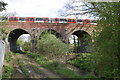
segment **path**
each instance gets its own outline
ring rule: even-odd
[[[28,57],[24,58],[25,55],[23,54],[19,54],[19,57],[18,54],[16,57],[15,55],[14,62],[14,69],[13,73],[12,78],[26,78],[26,77],[23,72],[20,68],[18,62],[18,58],[22,58],[23,62],[25,66],[25,67],[29,73],[29,78],[59,78],[61,77],[57,74],[53,72],[48,69],[41,66],[37,63],[33,60],[35,59],[28,58]],[[28,60],[25,59],[27,58]]]
[[[12,78],[26,78],[24,74],[20,68],[18,63],[18,59],[17,56],[14,55],[13,65],[13,69]]]
[[[34,59],[26,57],[30,60],[29,63],[30,64],[26,64],[27,63],[29,62],[25,62],[28,60],[24,60],[24,65],[25,63],[26,65],[26,66],[29,70],[31,75],[34,75],[32,76],[33,78],[38,76],[39,77],[41,76],[43,78],[60,78],[60,76],[52,72],[48,69],[43,67],[39,64],[34,61]],[[37,75],[39,74],[40,76]],[[36,67],[35,68],[35,66],[36,66]]]

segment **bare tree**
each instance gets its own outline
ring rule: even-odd
[[[5,17],[16,16],[17,13],[15,12],[4,12],[0,14],[1,16]]]
[[[0,2],[0,11],[6,10],[5,6],[8,4],[1,1]]]
[[[119,55],[120,51],[119,52],[120,48],[120,35],[119,37],[120,31],[120,25],[119,21],[120,19],[119,14],[120,16],[120,11],[117,10],[120,9],[120,2],[115,2],[115,0],[109,0],[112,2],[88,2],[80,0],[71,0],[73,1],[71,6],[75,6],[71,9],[68,8],[68,9],[69,11],[68,11],[66,11],[66,15],[70,15],[71,13],[69,12],[71,10],[73,10],[73,12],[78,9],[78,13],[75,14],[78,15],[82,15],[89,14],[91,16],[95,17],[99,17],[99,24],[101,24],[100,26],[102,30],[100,33],[100,36],[97,36],[95,40],[95,46],[98,46],[95,49],[95,50],[97,54],[94,54],[96,58],[95,60],[97,64],[96,65],[98,66],[95,66],[94,71],[98,73],[100,77],[119,77],[120,75],[120,53]],[[77,5],[79,6],[74,5],[75,1],[76,1],[77,4],[78,2],[82,1],[82,4]],[[105,70],[108,73],[106,74],[105,75]],[[112,71],[115,71],[113,74]],[[109,26],[106,24],[110,24]],[[97,28],[99,29],[99,25]],[[79,9],[77,8],[78,6],[79,8]],[[73,15],[75,15],[74,12]],[[101,64],[102,61],[102,66]],[[110,68],[109,70],[107,69]],[[95,0],[97,1],[99,0]],[[64,8],[66,8],[65,6]],[[102,54],[102,58],[101,56]],[[96,63],[92,63],[94,64]],[[100,61],[97,61],[98,60]],[[101,67],[98,67],[99,66]]]
[[[106,18],[108,14],[109,11],[110,14],[109,15],[115,16],[114,15],[114,14],[116,11],[117,3],[113,1],[115,0],[109,0],[112,2],[99,2],[99,0],[91,0],[95,2],[86,2],[90,0],[69,0],[69,2],[65,4],[63,8],[58,11],[60,15],[60,16],[64,16],[67,17],[65,16],[73,15],[77,17],[78,16],[83,15],[81,16],[88,15],[90,16],[88,17],[96,17],[94,18],[98,17],[101,18],[102,16],[106,16],[103,18]],[[116,5],[113,6],[113,4],[116,4]],[[109,6],[105,6],[108,5],[109,4]],[[113,8],[114,6],[115,8]]]

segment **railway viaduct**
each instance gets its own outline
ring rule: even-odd
[[[31,45],[32,45],[31,49],[34,49],[35,45],[34,47],[35,43],[34,45],[35,41],[35,39],[38,39],[43,32],[47,30],[50,31],[51,31],[51,33],[56,35],[56,36],[61,38],[64,42],[68,43],[70,35],[72,35],[72,34],[77,36],[80,40],[81,44],[81,47],[85,47],[84,43],[83,45],[82,43],[85,41],[83,40],[82,39],[84,35],[88,35],[90,38],[92,42],[92,38],[94,27],[94,25],[86,24],[82,24],[68,23],[70,24],[66,23],[43,23],[27,22],[12,22],[10,23],[6,23],[4,27],[6,27],[7,31],[8,29],[6,36],[7,34],[7,38],[4,40],[8,43],[9,47],[9,50],[13,51],[14,52],[15,52],[17,48],[17,43],[16,45],[17,40],[19,37],[20,36],[23,34],[29,34],[31,37]]]

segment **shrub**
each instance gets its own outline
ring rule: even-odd
[[[13,59],[14,57],[12,52],[8,52],[5,57],[5,62],[6,62],[3,67],[3,73],[2,78],[11,78],[11,77],[13,70]]]
[[[91,54],[85,53],[81,54],[80,54],[75,58],[67,61],[67,63],[68,63],[75,66],[79,68],[87,71],[87,70],[90,71],[91,67],[90,68],[91,60]]]
[[[14,57],[13,58],[13,53],[12,52],[8,52],[5,57],[5,60],[8,62],[12,62],[12,61]]]
[[[11,78],[12,73],[13,69],[14,68],[10,65],[4,65],[4,71],[2,77],[3,78]]]
[[[39,41],[39,52],[44,55],[54,56],[63,55],[61,54],[66,54],[68,51],[67,45],[64,43],[59,39],[54,36],[55,35],[50,34],[46,33],[48,34],[44,34]]]

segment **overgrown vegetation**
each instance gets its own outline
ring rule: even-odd
[[[89,53],[83,53],[79,54],[75,57],[70,59],[70,60],[67,61],[67,63],[75,66],[85,71],[91,71],[91,54]]]
[[[3,73],[2,78],[11,78],[11,77],[13,70],[13,59],[14,57],[12,52],[8,52],[6,57],[5,58],[5,63],[3,69]]]
[[[18,41],[17,39],[18,52],[19,50],[26,51],[30,51],[30,41],[26,42],[28,41],[23,42],[25,41],[19,39]]]
[[[100,77],[109,78],[119,78],[120,76],[120,50],[119,52],[120,44],[120,35],[119,37],[120,31],[120,24],[118,21],[118,8],[119,3],[109,2],[104,2],[92,3],[84,2],[85,5],[82,5],[83,9],[82,7],[84,13],[82,14],[91,13],[95,17],[99,17],[99,19],[97,23],[98,24],[96,29],[93,31],[95,31],[93,37],[94,35],[94,52],[93,50],[92,54],[80,54],[79,56],[72,60],[69,60],[68,63],[72,64],[80,68],[80,69],[92,71],[95,76],[102,78]],[[81,76],[80,76],[69,69],[63,64],[56,62],[58,61],[53,61],[46,58],[43,58],[40,54],[49,56],[53,57],[54,56],[60,56],[68,53],[68,48],[66,44],[62,43],[62,41],[56,38],[54,35],[50,34],[45,34],[43,35],[42,35],[39,41],[39,54],[28,54],[30,56],[36,60],[36,62],[37,62],[45,67],[46,67],[54,71],[65,75],[73,78],[81,78]],[[4,77],[10,78],[10,77],[12,70],[12,66],[10,65],[5,65],[4,68],[5,68],[3,76]],[[26,74],[27,76],[28,74],[23,63],[21,59],[19,59],[19,63],[21,67]],[[10,57],[6,59],[7,62],[11,61],[11,59]],[[27,46],[25,50],[28,50],[28,46]],[[4,32],[4,29],[0,29],[3,30],[0,32]],[[102,31],[100,32],[97,31]],[[0,36],[1,38],[1,34]],[[3,37],[2,39],[4,39]]]
[[[61,41],[60,39],[56,38],[57,37],[51,34],[47,33],[43,35],[42,35],[40,40],[39,41],[39,53],[44,55],[53,56],[59,56],[65,54],[69,53],[68,52],[68,49],[66,44]]]
[[[18,63],[21,69],[27,78],[28,76],[29,78],[29,73],[26,67],[25,68],[25,64],[24,64],[22,59],[20,57],[18,60]]]
[[[1,27],[0,28],[0,40],[3,39],[1,40],[5,40],[5,36],[6,38],[5,33],[5,29],[3,28],[4,22],[2,24],[0,21],[0,26],[3,26]],[[0,1],[0,12],[1,12],[7,9],[4,7],[8,4],[6,3],[5,3],[2,1]],[[1,17],[1,16],[0,15],[0,17]],[[2,17],[3,17],[3,16],[2,15]]]
[[[73,3],[74,5],[75,1],[78,3],[79,2],[78,0],[71,0],[70,5],[65,8],[69,8],[66,10],[73,10],[78,9],[79,6],[81,12],[76,13],[79,14],[77,15],[82,14],[83,17],[84,13],[86,15],[92,15],[89,17],[95,17],[99,18],[97,22],[97,26],[93,32],[94,46],[94,51],[92,52],[91,63],[91,69],[94,74],[98,77],[113,78],[119,78],[120,76],[120,44],[120,35],[119,37],[120,31],[120,2],[87,2],[83,0],[79,0],[83,2],[83,4],[75,7],[75,5],[73,8]],[[81,58],[80,60],[77,61],[81,61]],[[81,65],[80,63],[79,65]]]
[[[99,35],[96,39],[96,43],[95,43],[97,47],[95,49],[93,56],[94,63],[92,63],[93,71],[98,75],[101,77],[120,77],[118,76],[119,74],[118,70],[119,68],[119,58],[120,60],[118,53],[118,44],[117,40],[118,36],[117,38],[116,26],[104,26],[104,29],[101,31],[100,36]]]
[[[96,33],[95,44],[95,49],[93,53],[94,53],[93,55],[93,59],[92,68],[94,69],[92,69],[97,76],[99,77],[114,78],[112,77],[116,78],[120,77],[120,69],[119,71],[120,63],[120,55],[118,49],[119,51],[118,45],[119,47],[119,41],[120,43],[119,39],[118,34],[119,36],[119,32],[118,30],[120,29],[119,27],[120,23],[118,21],[118,7],[119,3],[117,1],[116,3],[112,2],[108,2],[103,3],[95,3],[91,5],[93,5],[95,9],[91,9],[91,11],[94,11],[99,14],[95,14],[95,15],[100,17],[100,19],[98,23],[98,24],[102,24],[101,26],[97,26],[101,28],[100,30],[102,30],[99,34]],[[96,35],[100,35],[98,36]]]
[[[67,64],[60,63],[56,61],[53,61],[43,57],[44,56],[37,55],[39,54],[28,53],[27,55],[33,58],[34,60],[35,58],[35,61],[44,67],[45,67],[53,71],[63,75],[70,78],[79,78],[88,77],[88,78],[91,76],[82,76],[76,73],[72,70],[67,68],[66,65]]]

